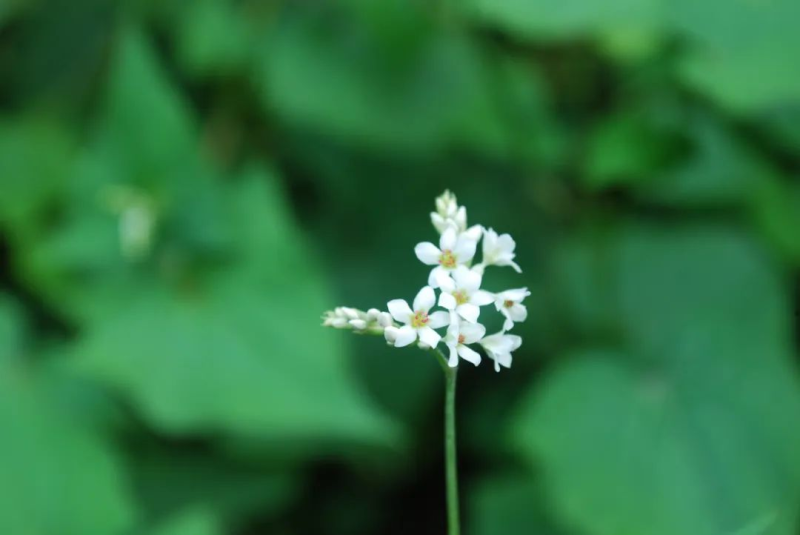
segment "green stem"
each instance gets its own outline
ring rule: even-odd
[[[446,483],[448,530],[448,535],[460,535],[458,481],[456,438],[455,407],[457,368],[448,368],[445,374],[446,387],[445,406],[445,451],[446,473]]]

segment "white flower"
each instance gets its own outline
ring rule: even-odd
[[[483,234],[483,256],[482,265],[511,266],[519,273],[522,272],[521,268],[512,260],[516,257],[514,252],[516,244],[512,237],[508,234],[499,235],[491,228],[485,230]]]
[[[495,305],[497,309],[506,318],[503,329],[507,331],[511,329],[515,323],[519,323],[525,321],[528,315],[527,308],[520,303],[527,297],[532,294],[526,288],[522,288],[504,291],[495,296]]]
[[[447,277],[441,281],[441,292],[438,304],[444,308],[455,312],[464,319],[472,323],[477,323],[480,313],[480,307],[491,303],[496,299],[492,294],[480,289],[482,281],[482,275],[464,266],[458,266],[453,272],[453,279]]]
[[[444,279],[449,277],[449,274],[459,266],[469,264],[475,256],[477,245],[477,241],[473,239],[474,235],[469,232],[465,232],[459,235],[454,226],[449,226],[441,236],[439,248],[429,242],[419,243],[415,248],[416,257],[425,264],[436,266],[431,272],[427,283],[434,288],[439,287]]]
[[[482,339],[485,334],[486,330],[484,326],[479,324],[460,322],[457,320],[452,322],[444,340],[450,350],[450,354],[448,364],[451,367],[457,367],[459,356],[477,366],[481,363],[481,356],[475,351],[468,347],[468,344],[478,343]]]
[[[396,321],[404,325],[397,330],[394,342],[395,347],[403,347],[415,342],[419,337],[419,341],[435,349],[442,337],[434,329],[440,328],[449,324],[450,319],[448,313],[443,311],[428,313],[435,304],[436,300],[434,291],[431,287],[427,286],[421,289],[413,303],[413,311],[405,300],[399,299],[388,302],[389,312]]]
[[[482,339],[480,343],[487,353],[487,355],[495,361],[495,370],[499,372],[501,364],[505,368],[510,368],[512,360],[511,353],[520,347],[522,343],[521,337],[514,335],[509,335],[502,331]]]

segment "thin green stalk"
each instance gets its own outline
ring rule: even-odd
[[[456,440],[455,407],[457,368],[449,368],[445,375],[446,385],[445,408],[445,451],[446,473],[446,483],[448,530],[448,535],[460,535],[458,480]]]

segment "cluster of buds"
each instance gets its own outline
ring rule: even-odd
[[[328,311],[323,317],[323,326],[341,329],[350,329],[357,332],[374,331],[383,334],[385,328],[394,324],[390,314],[373,308],[365,312],[354,308],[346,307],[338,307],[332,311]]]
[[[443,340],[449,351],[448,366],[457,367],[460,358],[477,365],[481,363],[481,355],[470,346],[480,346],[493,361],[496,370],[511,366],[512,352],[519,348],[522,342],[521,337],[507,333],[514,325],[527,319],[527,309],[521,302],[531,294],[525,287],[494,293],[482,289],[483,275],[488,266],[510,266],[518,272],[522,271],[514,260],[516,244],[509,234],[498,235],[494,230],[477,225],[468,228],[466,208],[458,205],[455,195],[447,191],[436,200],[436,212],[431,213],[431,221],[440,235],[438,246],[429,242],[418,243],[414,250],[417,258],[426,265],[432,266],[427,283],[417,294],[411,306],[406,300],[397,299],[387,302],[388,313],[372,309],[366,312],[343,306],[327,313],[323,318],[325,326],[384,336],[390,346],[403,347],[415,343],[424,349],[436,349]],[[481,308],[492,304],[505,318],[502,330],[487,337],[485,327],[480,321]],[[480,263],[473,266],[473,261],[482,238],[482,257]],[[447,327],[444,337],[436,330]],[[433,311],[436,306],[442,309]]]

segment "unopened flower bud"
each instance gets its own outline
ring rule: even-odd
[[[359,314],[357,310],[352,308],[346,307],[342,307],[343,315],[349,319],[351,320],[358,319],[359,319]]]
[[[375,322],[377,321],[380,314],[380,311],[374,308],[367,310],[366,319],[366,321],[370,323]]]
[[[359,330],[364,330],[367,326],[367,322],[361,319],[354,319],[349,321],[349,324],[355,328]]]
[[[393,325],[393,320],[391,315],[387,312],[380,312],[378,319],[378,323],[383,327],[388,328]]]

